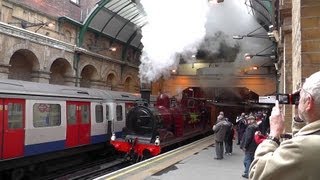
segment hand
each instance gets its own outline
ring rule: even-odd
[[[279,138],[280,136],[280,134],[282,134],[284,130],[284,119],[283,115],[279,106],[279,104],[278,100],[277,100],[274,107],[273,107],[270,118],[270,136],[277,137]]]

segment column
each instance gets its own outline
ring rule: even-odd
[[[50,72],[46,71],[39,70],[41,71],[33,71],[31,75],[31,78],[33,82],[44,83],[49,83],[50,76]]]
[[[9,70],[10,66],[9,64],[4,64],[0,63],[0,79],[8,79],[9,74]]]

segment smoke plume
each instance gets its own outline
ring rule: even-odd
[[[176,69],[181,58],[187,61],[195,61],[194,55],[197,53],[197,50],[206,33],[205,27],[208,8],[208,0],[202,0],[140,0],[147,15],[148,23],[142,29],[143,36],[141,40],[144,46],[141,57],[140,74],[140,78],[142,82],[148,82],[156,80],[162,76],[166,77],[166,76],[170,75],[171,70]]]

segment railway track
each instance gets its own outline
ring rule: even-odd
[[[128,166],[132,164],[132,163],[124,161],[122,160],[124,159],[119,159],[109,162],[96,162],[90,165],[87,165],[87,167],[84,167],[75,171],[66,172],[66,174],[62,175],[57,176],[59,177],[52,177],[48,179],[63,180],[84,180],[93,179],[102,175],[110,173],[117,170]]]
[[[35,180],[46,180],[50,179],[55,180],[83,180],[94,179],[98,177],[105,176],[103,175],[114,173],[112,172],[120,171],[134,164],[138,164],[150,161],[150,159],[147,159],[138,163],[133,163],[132,161],[128,161],[127,159],[117,157],[116,155],[108,155],[110,156],[101,157],[102,159],[91,162],[86,163],[79,166],[77,166],[63,170],[52,173],[50,173],[50,175],[45,176],[38,179],[38,178]],[[189,141],[167,150],[167,151],[162,153],[166,154],[170,152],[174,152],[182,148],[181,145],[183,146],[187,144],[191,145],[195,143],[194,141],[199,141],[199,139],[194,139],[193,141]],[[161,156],[161,155],[158,156],[160,157],[155,157],[151,159],[162,157]]]

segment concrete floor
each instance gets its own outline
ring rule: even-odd
[[[145,179],[147,180],[204,180],[208,179],[213,180],[228,180],[245,179],[240,175],[242,175],[244,168],[243,164],[244,152],[240,150],[239,146],[234,143],[232,156],[225,155],[223,160],[214,160],[215,152],[215,147],[210,146],[195,154],[155,174]]]

